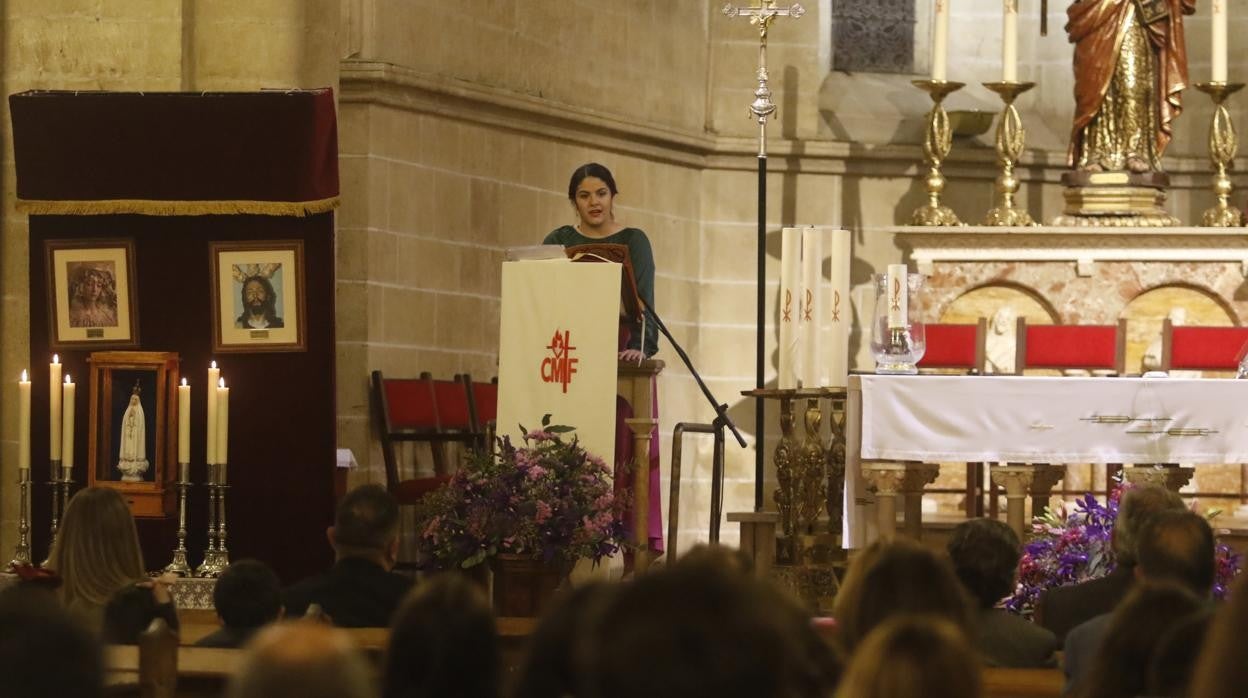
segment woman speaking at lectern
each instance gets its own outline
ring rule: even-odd
[[[587,163],[573,171],[568,188],[568,197],[578,217],[576,226],[563,226],[549,233],[543,242],[567,247],[592,244],[618,244],[627,246],[638,293],[647,309],[654,309],[654,283],[655,265],[650,243],[643,230],[618,223],[612,206],[618,191],[614,177],[606,167],[597,163]],[[657,353],[657,328],[654,322],[641,323],[622,316],[620,324],[619,360],[624,361],[638,361]],[[650,506],[648,521],[650,549],[657,554],[663,551],[658,433],[650,440],[649,475]],[[615,482],[617,492],[629,484],[629,464],[633,459],[633,445],[631,433],[623,420],[635,414],[633,408],[621,398],[617,398],[617,417]],[[652,415],[657,419],[657,393],[652,385]],[[631,517],[625,517],[625,523],[631,527]]]

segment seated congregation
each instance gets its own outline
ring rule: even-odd
[[[6,696],[198,695],[393,698],[412,696],[631,698],[637,696],[916,698],[1067,695],[1079,697],[1190,696],[1205,698],[1236,695],[1248,656],[1233,634],[1248,620],[1248,577],[1235,583],[1226,602],[1213,601],[1214,541],[1209,524],[1165,489],[1139,486],[1124,493],[1112,536],[1117,570],[1105,578],[1047,591],[1031,619],[998,607],[1015,586],[1022,546],[1010,527],[993,519],[970,519],[958,525],[943,552],[904,538],[878,541],[853,555],[830,617],[819,617],[755,571],[748,557],[724,547],[698,547],[667,564],[621,582],[594,581],[562,592],[542,617],[526,625],[494,616],[480,583],[463,574],[441,573],[416,581],[395,572],[399,508],[383,487],[363,485],[343,497],[327,537],[337,559],[331,569],[281,590],[277,576],[260,560],[237,560],[221,576],[213,592],[218,623],[175,610],[166,579],[147,577],[129,510],[115,490],[87,488],[71,499],[46,574],[31,575],[0,593],[0,670]],[[122,680],[137,655],[139,675],[158,631],[172,638],[171,675],[148,683]]]

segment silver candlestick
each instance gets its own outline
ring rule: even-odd
[[[216,469],[215,464],[207,464],[206,469],[207,476],[205,485],[208,496],[208,528],[207,535],[208,541],[203,560],[195,572],[196,577],[213,577],[220,572],[215,567],[217,557],[216,550],[217,528],[217,489],[215,481],[216,475]]]
[[[219,512],[218,517],[219,522],[218,531],[217,561],[218,575],[230,565],[226,543],[227,537],[226,512],[227,466],[224,462],[218,465],[219,471],[218,490],[219,488],[218,501]]]
[[[30,485],[30,468],[19,468],[19,524],[18,528],[19,538],[13,558],[9,564],[10,568],[31,564],[29,537],[30,527],[29,515]]]
[[[190,463],[179,463],[179,480],[176,484],[178,489],[179,505],[179,517],[178,540],[171,563],[163,570],[183,576],[190,576],[192,572],[187,560],[187,553],[185,542],[187,532],[186,525],[186,515],[187,491],[191,484],[189,475]]]

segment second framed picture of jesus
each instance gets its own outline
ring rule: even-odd
[[[298,240],[284,241],[238,242],[216,242],[211,244],[214,351],[219,352],[305,351],[303,242]]]

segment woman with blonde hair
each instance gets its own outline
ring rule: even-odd
[[[965,637],[965,633],[951,621],[932,615],[903,615],[886,621],[868,634],[851,662],[836,694],[837,698],[979,698],[983,696],[980,662]]]
[[[49,559],[49,567],[63,579],[58,593],[64,607],[90,629],[97,631],[101,628],[104,608],[114,594],[133,584],[153,584],[145,571],[134,519],[123,497],[113,489],[92,487],[82,490],[72,497],[62,517]],[[164,601],[167,581],[155,582],[157,601]]]

